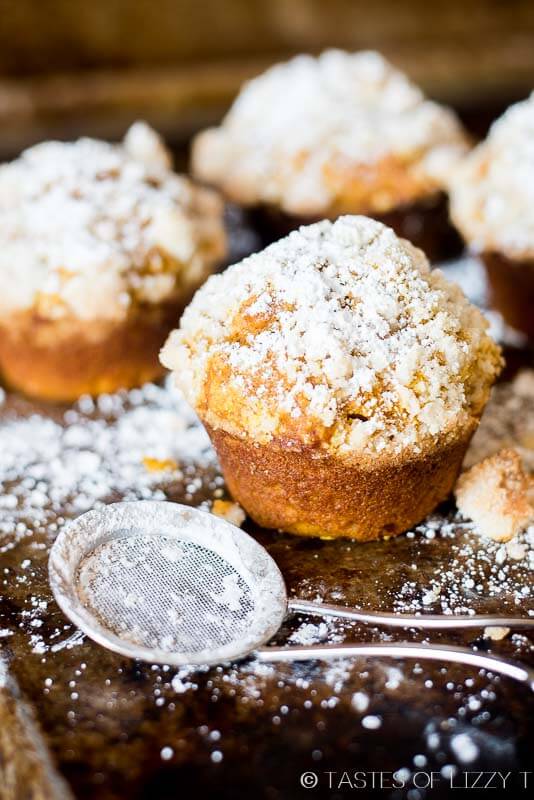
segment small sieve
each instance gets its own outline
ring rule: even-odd
[[[280,661],[347,656],[386,656],[460,662],[491,670],[534,685],[534,671],[505,659],[484,655],[468,648],[408,643],[390,643],[261,647],[278,632],[288,611],[328,617],[335,617],[385,626],[436,629],[478,628],[490,625],[526,628],[534,627],[534,619],[485,616],[417,615],[385,614],[288,598],[279,567],[265,549],[249,535],[229,522],[204,511],[170,502],[140,501],[117,503],[84,514],[64,527],[51,549],[49,564],[50,586],[59,605],[68,618],[97,643],[120,654],[152,663],[179,665],[217,664],[253,655],[263,661]]]

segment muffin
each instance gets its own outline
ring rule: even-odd
[[[534,92],[529,99],[511,106],[493,125],[486,140],[476,147],[455,172],[451,187],[451,216],[471,250],[479,254],[486,267],[493,306],[500,311],[508,324],[534,338]]]
[[[439,270],[431,272],[425,255],[379,222],[360,216],[346,216],[305,227],[209,280],[197,293],[161,353],[162,362],[174,372],[175,382],[204,423],[216,449],[230,493],[259,525],[298,534],[370,540],[403,532],[424,518],[451,490],[501,364],[500,350],[488,335],[485,318]]]
[[[192,169],[196,177],[219,188],[229,200],[247,208],[266,245],[302,224],[346,214],[365,214],[383,222],[424,250],[431,259],[448,257],[461,250],[461,240],[449,222],[445,190],[450,168],[467,150],[467,137],[453,112],[429,100],[401,73],[375,52],[348,53],[331,49],[316,58],[304,54],[274,67],[245,85],[219,127],[201,132],[193,142]]]
[[[48,142],[32,147],[11,163],[0,167],[0,372],[7,385],[37,398],[67,402],[85,393],[95,394],[133,386],[158,377],[162,371],[158,358],[159,349],[197,287],[225,254],[225,235],[222,220],[222,201],[211,191],[199,187],[172,172],[170,157],[157,134],[143,123],[135,123],[119,146],[86,138],[72,143]]]

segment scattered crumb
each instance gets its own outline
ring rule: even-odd
[[[159,459],[147,456],[142,459],[143,464],[149,472],[177,471],[178,467],[177,462],[172,459]]]
[[[471,519],[480,533],[499,542],[506,542],[510,540],[526,527],[534,512],[528,494],[531,479],[524,472],[520,456],[516,450],[510,448],[502,450],[496,454],[485,459],[471,468],[459,478],[455,491],[458,508],[465,517]]]
[[[222,518],[240,528],[246,519],[246,514],[242,507],[238,503],[219,499],[216,499],[213,504],[211,511],[214,514]]]
[[[422,583],[416,572],[405,580],[402,586],[393,593],[390,602],[396,612],[402,613],[427,612],[450,614],[492,613],[495,607],[487,608],[486,602],[499,597],[513,614],[512,608],[524,608],[529,615],[534,614],[528,607],[531,595],[532,571],[534,567],[534,524],[510,542],[500,543],[473,533],[473,525],[464,521],[460,514],[456,512],[447,519],[437,515],[431,516],[406,537],[419,542],[419,547],[414,554],[414,563],[424,555],[422,551],[435,546],[440,549],[440,540],[447,539],[448,558],[438,560],[429,574]],[[432,558],[428,553],[425,558]]]
[[[508,557],[513,560],[520,561],[524,558],[527,552],[527,549],[525,544],[514,539],[506,543],[506,553]]]
[[[194,497],[207,480],[200,475],[216,463],[206,433],[184,401],[170,388],[147,384],[141,388],[112,395],[102,395],[95,400],[84,396],[57,421],[40,413],[5,415],[1,422],[0,481],[3,491],[0,495],[0,549],[10,549],[24,536],[45,532],[53,539],[58,529],[57,516],[75,516],[109,501],[118,495],[125,499],[165,499],[164,485],[182,484],[185,501]]]
[[[484,638],[490,639],[494,641],[500,641],[506,637],[510,632],[510,628],[506,627],[498,626],[487,626],[484,630]]]

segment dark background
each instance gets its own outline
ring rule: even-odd
[[[528,0],[257,0],[0,0],[0,157],[11,155],[30,143],[52,136],[65,138],[83,133],[118,137],[130,121],[141,116],[156,124],[176,145],[186,140],[193,130],[219,117],[243,81],[274,61],[302,51],[317,52],[328,46],[378,49],[413,77],[431,96],[454,105],[477,131],[483,132],[489,120],[511,102],[528,94],[534,85],[534,2]]]

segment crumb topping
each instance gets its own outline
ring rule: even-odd
[[[292,214],[324,216],[329,209],[340,213],[367,213],[372,210],[381,211],[428,196],[444,187],[449,167],[466,150],[466,140],[456,116],[449,110],[425,99],[421,91],[376,52],[347,53],[339,50],[328,50],[318,57],[300,55],[286,63],[276,65],[244,86],[220,127],[203,132],[195,141],[193,151],[193,169],[199,177],[222,188],[227,195],[244,205],[273,204]]]
[[[384,225],[364,217],[341,217],[334,223],[326,221],[307,226],[209,280],[197,294],[162,351],[162,362],[175,372],[175,381],[204,421],[213,426],[265,443],[276,437],[311,445],[324,445],[341,454],[364,450],[419,449],[427,437],[434,437],[470,424],[481,412],[501,363],[499,349],[486,332],[487,324],[480,312],[469,303],[457,286],[448,283],[438,269],[431,272],[424,254]]]
[[[458,169],[452,182],[451,207],[452,218],[474,251],[499,251],[512,258],[534,258],[534,93],[526,100],[511,106],[500,119],[494,123],[486,140],[473,150]]]
[[[198,283],[213,263],[222,257],[225,247],[221,202],[214,194],[171,172],[171,158],[159,136],[146,123],[133,124],[122,143],[117,145],[86,138],[70,143],[46,142],[26,150],[17,160],[0,167],[0,281],[0,315],[33,309],[46,318],[74,317],[84,319],[122,319],[133,302],[158,303],[176,294],[180,288]]]
[[[488,626],[484,628],[483,634],[484,638],[490,639],[494,641],[500,641],[506,638],[509,634],[511,630],[510,628],[501,626]]]
[[[502,450],[472,467],[459,478],[455,491],[458,508],[463,515],[472,520],[480,533],[500,542],[507,542],[523,530],[534,518],[534,509],[529,500],[531,480],[524,471],[519,453],[511,448]]]

